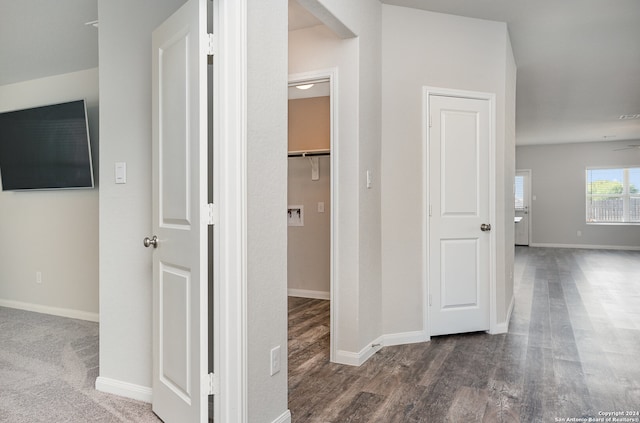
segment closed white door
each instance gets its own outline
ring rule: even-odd
[[[515,183],[515,245],[521,245],[528,246],[530,241],[529,239],[530,227],[530,209],[529,205],[530,191],[530,170],[516,170]]]
[[[153,410],[165,423],[204,422],[207,418],[208,393],[207,330],[207,198],[207,58],[205,46],[206,34],[206,0],[190,0],[153,32],[152,40],[153,128],[153,147],[152,228],[156,239],[146,240],[146,245],[153,247]]]
[[[428,224],[429,242],[429,269],[430,335],[437,335],[486,330],[490,329],[490,284],[491,231],[490,211],[490,101],[485,99],[467,98],[429,94],[429,111],[430,117],[428,162],[429,174],[429,220]]]

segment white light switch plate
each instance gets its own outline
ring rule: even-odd
[[[116,162],[115,165],[115,183],[118,184],[125,184],[126,182],[126,163],[124,162]]]

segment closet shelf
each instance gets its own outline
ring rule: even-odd
[[[330,154],[330,150],[326,149],[318,149],[320,150],[298,151],[289,151],[288,153],[288,157],[308,157],[325,156],[329,156]]]

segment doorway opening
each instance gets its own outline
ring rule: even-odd
[[[531,199],[530,190],[531,170],[516,170],[516,174],[514,182],[515,202],[515,245],[524,246],[529,246],[530,242],[531,225],[530,206]]]
[[[295,373],[295,357],[304,355],[311,349],[317,350],[312,355],[321,354],[333,359],[333,308],[332,293],[334,260],[333,256],[334,200],[335,172],[335,137],[333,131],[334,112],[333,75],[325,72],[291,76],[289,84],[288,161],[288,204],[287,211],[288,233],[288,286],[289,342],[290,369]]]

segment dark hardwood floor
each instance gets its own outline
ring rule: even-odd
[[[329,363],[329,301],[289,297],[289,404],[293,422],[556,422],[592,417],[604,417],[599,412],[640,412],[640,251],[584,250],[516,247],[516,300],[508,333],[501,335],[479,333],[434,337],[430,342],[383,348],[360,368]],[[629,422],[640,422],[640,417],[636,414],[625,416]]]

